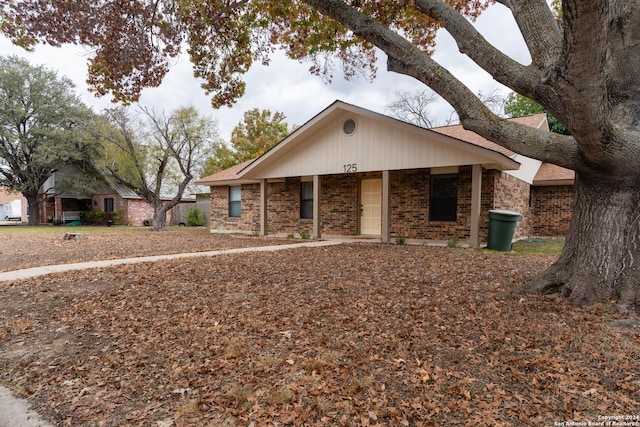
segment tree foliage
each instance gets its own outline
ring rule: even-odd
[[[106,110],[101,128],[96,130],[97,139],[101,142],[103,155],[100,160],[99,167],[107,177],[116,183],[130,189],[154,208],[153,230],[164,230],[166,223],[166,213],[181,200],[185,191],[195,175],[202,167],[213,141],[218,137],[214,121],[207,117],[203,117],[192,107],[178,109],[167,117],[165,113],[142,107],[137,113],[130,109],[121,107]]]
[[[44,67],[31,65],[28,61],[14,56],[0,57],[0,185],[22,193],[29,203],[29,225],[39,225],[38,194],[41,187],[54,171],[61,170],[70,165],[76,165],[78,170],[91,171],[90,162],[95,153],[93,147],[84,130],[93,117],[92,111],[80,101],[73,91],[73,85],[69,79],[58,76],[55,72]]]
[[[215,142],[212,154],[207,160],[202,176],[210,175],[235,165],[258,157],[289,134],[289,125],[285,122],[286,116],[280,112],[272,113],[269,109],[261,110],[254,108],[244,113],[243,118],[232,131],[231,147],[222,141]]]
[[[551,3],[551,5],[552,9],[558,18],[562,18],[562,4],[561,0],[552,0]]]
[[[279,112],[273,113],[267,109],[260,111],[257,107],[244,113],[242,121],[232,130],[231,143],[236,153],[236,158],[238,163],[255,158],[261,155],[289,134],[289,130],[288,124],[284,121],[286,117],[283,113]]]
[[[236,154],[224,141],[220,141],[215,143],[210,156],[205,162],[204,166],[201,172],[201,176],[211,175],[222,170],[227,169],[237,164]]]
[[[0,0],[3,12],[2,32],[15,43],[28,49],[41,41],[57,46],[67,43],[80,44],[94,49],[95,55],[89,59],[89,86],[98,95],[112,94],[117,101],[130,102],[137,101],[142,88],[159,85],[183,45],[187,45],[196,77],[203,79],[203,88],[211,93],[213,106],[230,105],[244,93],[245,85],[241,77],[256,60],[266,64],[275,45],[282,46],[291,59],[311,61],[310,71],[331,81],[337,66],[334,60],[334,53],[347,79],[359,74],[374,78],[376,53],[371,43],[362,43],[362,39],[347,27],[317,10],[311,2],[286,0],[271,2],[239,0],[232,1],[150,0],[75,2],[40,0]],[[356,2],[363,12],[394,28],[403,30],[409,39],[426,52],[431,53],[439,20],[417,12],[400,2]],[[450,0],[454,8],[471,17],[477,16],[486,6],[484,1]]]
[[[504,105],[504,112],[509,117],[520,117],[533,114],[544,113],[546,114],[549,125],[551,131],[560,134],[569,135],[569,133],[565,126],[561,123],[545,108],[536,102],[519,94],[513,93],[508,95]]]

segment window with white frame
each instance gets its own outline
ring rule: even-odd
[[[229,186],[229,217],[241,217],[241,186]]]
[[[300,209],[300,218],[306,218],[313,219],[313,181],[308,181],[306,182],[301,182]]]

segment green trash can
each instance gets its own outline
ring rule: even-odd
[[[489,235],[487,248],[489,249],[506,252],[511,251],[513,237],[515,232],[516,223],[524,218],[520,213],[504,210],[489,210]]]

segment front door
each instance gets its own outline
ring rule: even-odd
[[[361,218],[360,233],[366,235],[381,235],[382,213],[382,179],[363,179],[361,182]]]

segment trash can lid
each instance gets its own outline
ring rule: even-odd
[[[489,215],[490,219],[502,220],[510,222],[520,221],[523,217],[521,213],[505,210],[498,209],[494,210],[489,210]]]
[[[489,210],[490,213],[502,214],[509,215],[513,215],[517,216],[521,215],[520,213],[512,211],[499,209],[492,209],[494,210]]]

